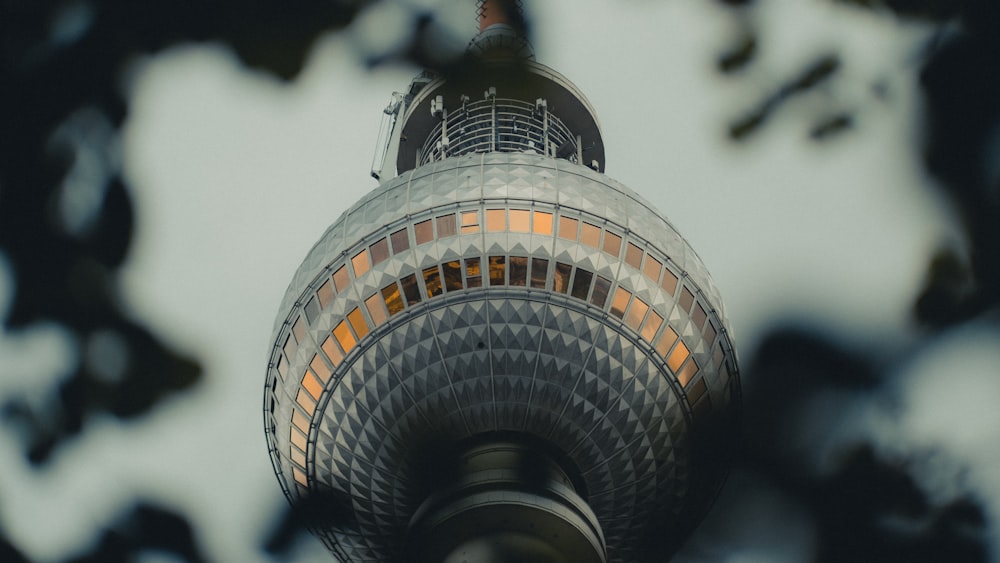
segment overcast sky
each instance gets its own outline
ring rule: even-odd
[[[139,222],[124,283],[129,303],[175,348],[200,358],[206,373],[203,386],[159,409],[144,424],[124,427],[109,421],[60,453],[51,469],[36,475],[23,465],[10,436],[0,436],[0,516],[30,554],[42,560],[79,548],[136,493],[191,513],[205,547],[215,561],[259,561],[258,537],[284,505],[267,456],[262,423],[262,387],[277,306],[299,262],[327,225],[376,184],[368,175],[383,110],[393,90],[403,90],[417,70],[403,65],[365,70],[357,57],[392,48],[396,22],[405,22],[411,9],[441,7],[445,28],[464,34],[463,43],[475,32],[473,1],[431,1],[388,3],[348,32],[331,36],[318,44],[305,71],[292,84],[244,69],[227,50],[207,45],[180,46],[136,64],[130,79],[132,110],[124,133],[124,169],[131,180]],[[826,2],[762,0],[754,17],[763,32],[759,60],[747,73],[721,77],[714,69],[714,57],[731,44],[740,23],[734,14],[709,2],[546,0],[529,4],[538,59],[573,80],[598,110],[607,150],[607,174],[651,200],[683,233],[706,263],[724,298],[744,362],[769,324],[787,318],[810,318],[821,326],[846,333],[859,349],[884,348],[890,358],[916,338],[909,326],[910,309],[929,255],[936,247],[962,246],[947,212],[931,198],[914,149],[917,47],[927,30]],[[788,105],[750,144],[733,144],[725,138],[729,121],[753,105],[818,54],[837,49],[843,55],[842,78]],[[931,396],[976,392],[941,388],[931,375],[919,386],[895,391],[911,405],[910,420],[887,420],[876,403],[859,404],[866,424],[877,425],[898,447],[954,439]],[[0,342],[7,359],[4,390],[26,389],[13,380],[54,381],[66,340],[52,327]],[[776,552],[766,539],[730,538],[710,560],[806,561],[810,549],[808,530]],[[815,117],[845,109],[857,115],[855,128],[823,144],[807,141]],[[1000,421],[967,418],[969,429],[991,425],[993,435],[969,431],[961,447],[971,450],[988,436],[997,436]],[[996,365],[995,338],[984,337],[978,374]],[[302,542],[302,561],[327,559],[317,541]],[[898,370],[932,370],[939,356],[920,357]],[[965,389],[992,392],[986,379]],[[795,508],[774,508],[789,523]],[[883,84],[885,96],[875,95],[875,84]]]

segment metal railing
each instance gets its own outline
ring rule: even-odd
[[[430,133],[420,152],[419,165],[450,157],[474,153],[497,152],[527,152],[578,162],[577,139],[563,123],[548,111],[544,100],[537,100],[534,104],[515,99],[502,99],[491,96],[483,100],[473,102],[465,101],[462,106],[451,111],[439,107],[441,120]]]

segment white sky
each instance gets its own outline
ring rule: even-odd
[[[383,49],[394,18],[415,7],[444,6],[462,33],[474,33],[473,2],[412,0],[369,19],[354,32],[323,40],[298,80],[288,85],[242,68],[228,52],[209,46],[181,46],[137,64],[131,79],[132,105],[124,136],[126,172],[132,183],[139,223],[124,286],[130,303],[171,345],[200,359],[207,375],[201,389],[160,409],[144,424],[125,427],[109,422],[60,454],[51,470],[36,475],[23,465],[11,437],[0,434],[0,517],[33,556],[45,560],[77,548],[136,492],[190,512],[211,558],[221,561],[263,561],[255,546],[284,504],[270,466],[262,430],[262,390],[275,310],[296,267],[323,230],[375,183],[368,175],[382,110],[393,90],[403,90],[418,69],[401,67],[365,71],[356,61],[356,45]],[[585,0],[548,0],[531,3],[538,59],[567,76],[585,92],[601,118],[607,152],[607,173],[648,198],[664,212],[699,252],[722,292],[744,363],[764,330],[777,319],[808,319],[846,334],[859,348],[899,350],[913,340],[908,317],[930,251],[960,240],[924,184],[915,152],[915,52],[924,31],[826,1],[762,0],[755,15],[763,32],[758,63],[737,77],[721,77],[714,69],[714,58],[731,41],[739,20],[713,3]],[[840,79],[791,103],[751,143],[734,146],[725,139],[726,125],[815,56],[834,48],[844,56]],[[0,340],[7,376],[0,379],[0,392],[26,388],[23,379],[52,381],[59,373],[64,336],[44,326],[18,341]],[[842,109],[856,112],[857,128],[823,145],[806,142],[813,118]],[[328,560],[318,541],[303,542],[301,561]],[[769,561],[802,561],[807,545],[770,555]],[[742,562],[764,547],[743,544],[734,544]],[[889,87],[886,101],[873,96],[872,85],[882,79]],[[454,4],[467,6],[468,13],[455,16]]]

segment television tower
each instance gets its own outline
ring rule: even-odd
[[[735,353],[719,295],[700,259],[670,223],[639,195],[604,175],[604,146],[596,113],[581,92],[563,76],[536,61],[525,35],[519,1],[479,0],[480,31],[467,50],[474,63],[448,75],[424,72],[387,107],[384,142],[372,174],[382,181],[329,227],[297,270],[280,307],[267,372],[264,406],[265,432],[274,470],[290,502],[321,498],[330,516],[313,522],[312,528],[339,561],[636,563],[667,560],[708,509],[724,480],[740,390]]]

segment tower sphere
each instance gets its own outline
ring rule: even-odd
[[[593,110],[569,82],[547,67],[522,60],[464,78],[418,77],[390,112],[396,121],[386,160],[400,172],[360,199],[327,229],[295,274],[280,307],[268,366],[264,408],[266,435],[275,472],[290,502],[319,497],[334,516],[313,524],[314,530],[340,561],[664,561],[709,507],[726,475],[727,441],[740,394],[735,355],[720,297],[700,259],[672,225],[639,195],[603,174],[603,145]]]

